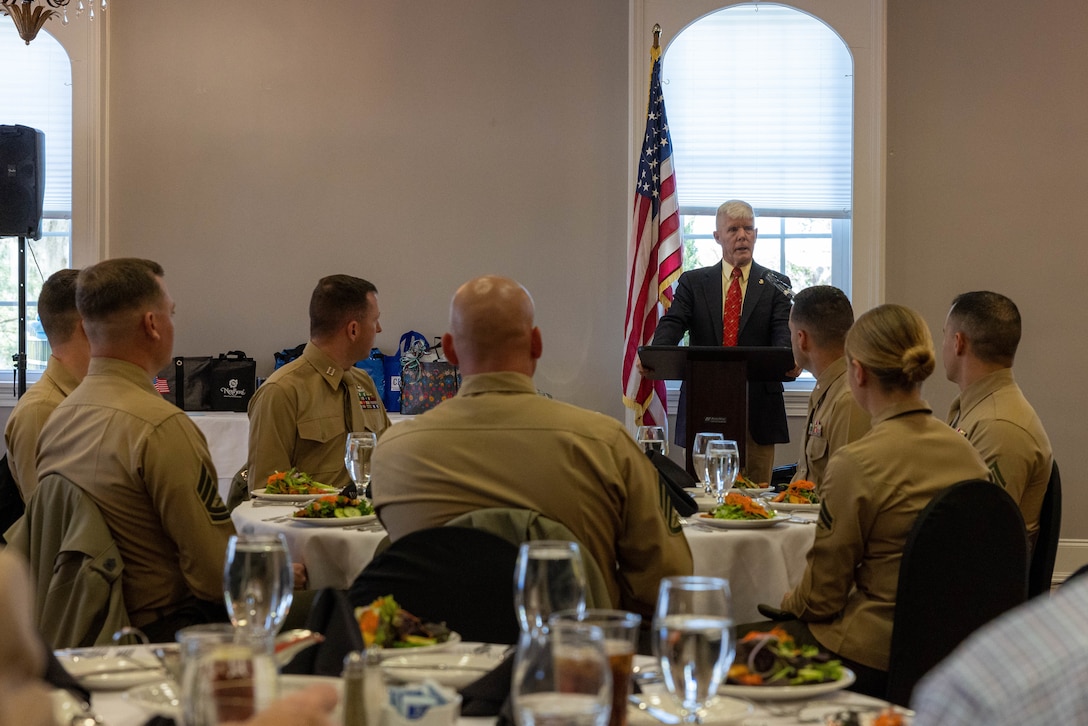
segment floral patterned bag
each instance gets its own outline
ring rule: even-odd
[[[410,415],[419,414],[432,409],[442,401],[455,395],[459,389],[461,380],[458,368],[448,361],[441,358],[440,351],[441,343],[437,342],[429,348],[424,340],[417,340],[404,353],[401,358],[401,394],[400,399],[401,413]]]

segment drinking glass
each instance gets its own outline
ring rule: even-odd
[[[377,435],[372,432],[352,432],[347,435],[345,450],[345,465],[352,480],[355,484],[358,493],[363,493],[370,481],[371,476],[370,469],[371,458],[377,442]]]
[[[237,722],[248,718],[271,703],[277,696],[277,675],[274,660],[263,641],[252,639],[243,631],[225,623],[189,626],[176,633],[180,655],[180,700],[182,723],[186,726],[211,726],[228,721]]]
[[[293,595],[293,569],[284,534],[239,534],[229,537],[224,573],[224,597],[228,613],[235,628],[245,632],[250,638],[266,640],[269,648],[289,609]]]
[[[661,583],[652,623],[653,649],[662,671],[666,688],[680,705],[683,721],[689,724],[701,723],[700,711],[717,691],[726,675],[735,653],[731,600],[728,582],[720,577],[666,577]]]
[[[637,430],[636,439],[642,448],[648,453],[652,451],[656,451],[663,455],[667,455],[668,451],[668,447],[664,428],[660,426],[639,426]]]
[[[627,726],[627,705],[631,690],[633,659],[637,649],[641,619],[641,615],[620,610],[598,609],[588,609],[584,611],[568,610],[555,613],[549,618],[549,625],[554,627],[556,622],[578,622],[601,628],[604,641],[604,647],[611,671],[612,683],[612,702],[609,726]]]
[[[713,494],[711,479],[707,472],[706,457],[706,451],[708,443],[715,440],[724,440],[724,435],[716,432],[704,432],[697,433],[693,442],[692,453],[693,465],[696,473],[704,487],[704,493],[708,495]]]
[[[576,542],[553,540],[537,540],[521,543],[517,559],[514,577],[515,599],[521,630],[527,632],[547,629],[548,617],[554,612],[561,610],[584,610],[586,583],[580,547]]]
[[[511,694],[514,718],[518,726],[607,726],[612,695],[612,677],[604,646],[604,637],[599,627],[574,621],[555,621],[550,628],[521,633],[515,657]]]
[[[719,439],[708,442],[705,456],[707,474],[710,484],[712,484],[717,495],[717,504],[723,504],[725,495],[733,488],[739,470],[739,454],[736,442],[732,440]]]

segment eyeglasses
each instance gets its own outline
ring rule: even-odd
[[[758,230],[755,226],[748,225],[746,226],[731,226],[725,229],[727,236],[736,236],[742,229],[747,234],[752,234]]]

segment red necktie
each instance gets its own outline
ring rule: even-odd
[[[723,346],[735,346],[737,341],[742,303],[740,281],[743,273],[739,267],[734,267],[731,274],[731,282],[728,288],[724,304],[723,319]]]

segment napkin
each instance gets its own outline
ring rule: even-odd
[[[350,652],[366,650],[360,629],[344,591],[326,587],[315,596],[306,624],[306,628],[324,635],[325,641],[313,647],[305,649],[282,668],[282,673],[338,677],[342,674],[344,657]]]

